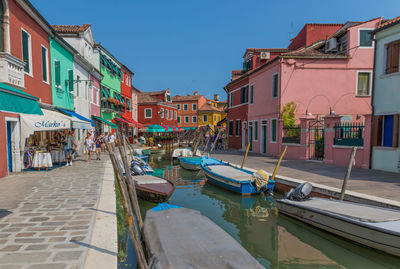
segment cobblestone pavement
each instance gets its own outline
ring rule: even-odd
[[[348,190],[393,200],[400,201],[400,173],[395,173],[357,168],[353,167],[347,189]],[[340,189],[342,185],[344,176],[347,168],[345,166],[329,165],[319,162],[295,160],[283,160],[279,169],[278,175],[308,181],[312,183],[316,183]],[[278,160],[277,158],[269,157],[258,154],[250,153],[246,160],[245,166],[254,169],[262,169],[272,173]],[[219,159],[240,165],[243,162],[244,152],[235,150],[228,150],[226,151],[217,151],[212,154],[213,157]]]
[[[87,251],[90,246],[91,233],[102,183],[105,161],[93,161],[89,163],[77,160],[72,167],[62,167],[49,171],[37,171],[19,173],[0,180],[0,196],[11,198],[6,200],[0,198],[0,269],[37,269],[82,268],[85,260]]]

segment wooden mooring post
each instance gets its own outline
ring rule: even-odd
[[[341,191],[340,200],[343,200],[345,195],[345,191],[347,187],[347,183],[349,179],[351,172],[354,161],[355,156],[357,148],[355,147],[353,147],[352,150],[349,160],[349,161],[346,172],[343,182],[342,188]]]
[[[135,249],[136,254],[138,261],[138,268],[147,269],[147,264],[141,241],[139,235],[141,228],[138,229],[135,222],[135,215],[139,225],[139,227],[143,227],[143,222],[141,216],[137,198],[136,193],[130,195],[127,185],[133,185],[128,183],[127,179],[123,175],[118,159],[115,153],[115,149],[110,143],[106,143],[107,150],[108,150],[117,180],[117,183],[121,193],[123,207],[128,228],[131,239]],[[126,173],[130,175],[130,169],[127,170],[124,164]],[[125,159],[124,163],[127,163],[126,155],[120,158]],[[136,214],[133,213],[132,205],[135,208]]]

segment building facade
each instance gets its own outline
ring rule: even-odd
[[[189,94],[185,96],[181,96],[179,95],[172,97],[172,102],[177,108],[178,112],[177,121],[178,127],[185,128],[195,128],[199,126],[198,109],[206,103],[206,99],[203,95],[199,95],[196,90],[192,95]]]
[[[374,81],[373,104],[374,112],[372,128],[372,154],[371,167],[374,169],[396,172],[400,172],[400,156],[399,141],[400,125],[399,121],[400,115],[400,94],[399,90],[400,80],[399,60],[400,50],[400,16],[380,25],[374,32],[376,41],[375,46],[376,53],[374,71]]]

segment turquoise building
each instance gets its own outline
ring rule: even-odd
[[[399,91],[400,80],[400,20],[397,18],[381,24],[374,32],[376,40],[375,45],[374,85],[373,90],[373,114],[372,137],[372,158],[371,163],[372,169],[376,169],[394,172],[400,172],[400,151],[399,147],[400,141],[400,89]]]
[[[55,36],[54,38],[50,36],[50,52],[51,74],[52,102],[52,104],[56,107],[74,111],[74,91],[73,74],[74,54],[77,52],[67,43],[62,38]]]

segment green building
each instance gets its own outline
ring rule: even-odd
[[[57,37],[50,37],[50,52],[51,74],[52,100],[52,104],[57,107],[74,111],[73,72],[74,56],[76,52],[72,47],[61,38],[56,36]],[[69,83],[70,80],[73,83]]]
[[[108,52],[105,48],[98,44],[95,45],[99,52],[100,70],[103,77],[101,81],[101,117],[106,120],[110,121],[117,117],[121,116],[124,112],[123,106],[121,104],[123,100],[121,93],[121,83],[123,76],[121,69],[121,65],[112,54]]]

